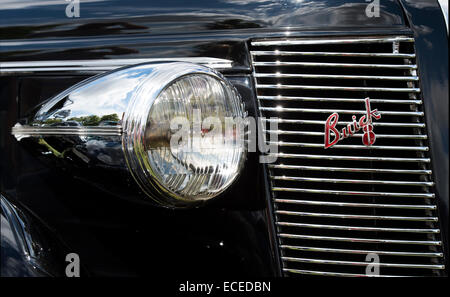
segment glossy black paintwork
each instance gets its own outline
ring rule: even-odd
[[[249,74],[250,64],[247,47],[249,38],[272,36],[311,36],[389,34],[415,34],[418,60],[432,151],[436,188],[440,201],[443,232],[447,235],[448,205],[448,81],[447,39],[442,17],[435,1],[407,1],[381,0],[381,17],[368,19],[364,12],[367,4],[364,0],[266,1],[215,0],[211,1],[134,1],[132,5],[127,1],[81,1],[81,19],[67,19],[64,13],[65,5],[50,5],[35,1],[32,5],[1,7],[0,12],[0,61],[132,58],[158,58],[196,56],[218,57],[233,60],[233,69],[226,71],[227,76],[240,91],[251,113],[256,113],[254,91]],[[71,249],[79,254],[90,275],[147,275],[191,277],[200,276],[212,277],[267,276],[280,275],[280,266],[270,204],[267,177],[262,166],[256,162],[256,156],[251,154],[245,170],[236,185],[221,198],[204,208],[189,210],[169,210],[123,200],[94,184],[86,183],[86,177],[49,166],[28,149],[18,144],[10,133],[10,128],[37,104],[85,77],[81,75],[66,77],[54,74],[47,76],[36,75],[0,77],[0,191],[23,203],[57,231]]]
[[[0,13],[0,34],[2,41],[0,60],[37,60],[74,59],[160,57],[195,56],[205,56],[226,58],[233,57],[237,64],[247,66],[249,61],[245,57],[245,40],[252,36],[263,33],[267,34],[282,33],[289,31],[331,28],[336,29],[340,28],[357,27],[369,29],[390,28],[388,29],[403,28],[405,24],[400,5],[394,0],[381,0],[380,18],[367,18],[365,14],[367,3],[363,0],[321,0],[307,1],[285,0],[255,0],[167,1],[126,1],[108,0],[104,1],[81,1],[80,18],[66,18],[65,13],[65,5],[42,5],[35,1],[31,4],[19,6],[12,4],[4,5]]]
[[[25,276],[29,277],[64,276],[64,264],[61,260],[68,252],[67,248],[58,238],[55,231],[51,230],[28,210],[17,203],[15,203],[0,195],[1,202],[0,215],[1,220],[0,229],[1,244],[0,245],[0,258],[1,256],[0,275],[3,277],[21,277]]]
[[[2,5],[0,26],[7,27],[6,38],[10,39],[29,38],[87,36],[99,35],[104,36],[124,34],[140,34],[163,35],[181,33],[197,33],[207,31],[258,28],[276,28],[302,26],[322,26],[326,24],[332,26],[363,26],[390,27],[405,24],[400,5],[392,0],[381,0],[380,18],[367,19],[364,14],[367,4],[364,0],[354,0],[350,1],[338,0],[333,1],[323,0],[306,1],[290,0],[212,0],[208,1],[186,0],[154,0],[150,2],[145,0],[123,1],[117,0],[80,1],[80,18],[68,18],[65,14],[66,3],[60,2],[10,1]]]

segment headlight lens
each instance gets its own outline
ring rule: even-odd
[[[138,92],[140,97],[151,94],[149,99],[136,98],[125,115],[124,130],[129,133],[124,140],[127,162],[135,178],[145,193],[163,204],[170,206],[186,205],[210,199],[221,193],[233,183],[243,166],[246,154],[242,125],[245,114],[244,105],[236,89],[224,78],[213,70],[202,66],[182,63],[176,63],[173,68],[162,68],[160,72],[166,83],[157,93],[153,91],[154,87],[148,92]],[[146,84],[156,83],[158,79],[153,79]],[[146,119],[141,116],[148,110]],[[138,102],[144,102],[144,107]]]

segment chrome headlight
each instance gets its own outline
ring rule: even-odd
[[[30,136],[37,136],[41,145],[50,146],[50,140],[61,139],[57,147],[64,147],[67,154],[58,153],[58,157],[70,155],[72,159],[80,157],[86,163],[127,169],[145,194],[162,205],[172,207],[189,205],[216,197],[231,185],[242,169],[246,155],[246,147],[244,141],[243,119],[246,114],[243,103],[236,89],[220,74],[209,68],[195,64],[176,62],[177,63],[143,64],[121,69],[86,80],[51,99],[42,106],[27,126],[17,126],[12,130],[18,139]],[[56,154],[53,146],[48,151]],[[120,146],[123,153],[117,154]]]
[[[239,120],[245,117],[243,102],[234,87],[219,74],[212,70],[202,66],[186,64],[177,64],[170,67],[159,67],[154,76],[135,93],[125,113],[123,124],[123,145],[128,167],[141,188],[151,197],[155,191],[159,194],[155,198],[167,201],[169,196],[176,202],[192,202],[211,199],[224,191],[236,178],[243,165],[245,157],[245,146],[243,140],[243,130]],[[226,130],[226,121],[233,122],[231,130]]]

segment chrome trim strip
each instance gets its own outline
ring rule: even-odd
[[[280,226],[293,227],[305,228],[328,229],[334,230],[357,231],[381,232],[399,232],[422,233],[431,233],[435,234],[440,233],[440,229],[420,229],[398,228],[392,228],[370,227],[352,226],[332,225],[300,223],[282,222],[275,223]]]
[[[360,145],[334,145],[333,148],[338,149],[364,149],[369,150],[373,149],[384,150],[399,150],[420,151],[429,151],[429,146],[378,146],[374,145],[370,146]],[[293,147],[312,147],[323,148],[323,144],[315,143],[305,143],[291,142],[277,141],[279,142],[268,141],[268,145],[269,144],[280,146]]]
[[[431,158],[404,158],[382,157],[372,157],[350,156],[345,156],[323,155],[301,154],[274,153],[269,154],[269,155],[278,157],[283,158],[289,158],[312,159],[316,159],[337,160],[360,161],[379,161],[402,162],[420,162],[429,163]]]
[[[356,191],[334,190],[307,189],[303,188],[272,187],[272,191],[285,192],[309,193],[318,194],[327,194],[340,195],[361,196],[365,196],[388,197],[401,197],[422,198],[435,198],[435,193],[408,193],[386,192],[378,192]]]
[[[277,50],[273,51],[252,51],[251,54],[255,56],[265,56],[269,55],[284,56],[331,56],[357,57],[373,57],[406,58],[415,58],[415,54],[391,53],[373,53],[339,52],[302,52],[290,51]]]
[[[316,113],[330,113],[355,114],[364,114],[367,112],[363,110],[339,110],[323,109],[301,108],[294,108],[272,107],[259,107],[259,110],[267,111],[282,112],[293,112]],[[387,115],[410,116],[423,116],[425,112],[412,112],[390,111],[378,111],[382,115]]]
[[[393,88],[371,87],[343,87],[339,86],[305,85],[295,85],[279,84],[275,85],[267,84],[258,84],[257,82],[256,87],[262,89],[293,89],[316,90],[324,90],[347,91],[362,91],[366,92],[370,91],[379,92],[398,92],[419,93],[421,88]]]
[[[345,63],[332,63],[310,62],[291,62],[278,61],[274,62],[253,62],[253,65],[257,67],[274,66],[299,66],[312,67],[310,66],[317,67],[335,67],[358,68],[376,68],[399,69],[403,69],[416,70],[418,66],[414,64],[408,65],[410,64],[403,64],[399,65],[391,64],[367,64]]]
[[[420,241],[402,240],[382,239],[360,238],[337,237],[329,236],[322,236],[304,235],[294,234],[280,233],[279,236],[285,238],[297,239],[316,240],[334,241],[347,242],[370,243],[374,243],[397,244],[403,244],[422,245],[426,245],[441,246],[443,242],[439,241]]]
[[[297,274],[307,275],[322,276],[346,277],[371,277],[370,275],[362,274],[347,273],[335,272],[314,271],[308,270],[301,270],[297,269],[283,268],[283,271],[286,272]],[[386,277],[407,277],[409,276],[401,275],[381,275],[379,276]]]
[[[232,68],[233,61],[225,59],[206,57],[174,57],[172,58],[148,58],[126,59],[106,59],[84,60],[66,60],[44,61],[22,61],[0,62],[0,74],[23,73],[56,72],[60,71],[64,72],[71,71],[75,71],[102,72],[116,69],[121,67],[144,63],[169,62],[188,62],[196,64],[200,64],[211,68],[220,69],[227,69]]]
[[[324,132],[299,131],[281,130],[263,130],[263,132],[271,134],[286,135],[298,135],[319,136],[324,136]],[[426,135],[412,135],[390,134],[377,134],[377,138],[402,139],[426,139],[429,137]],[[356,133],[358,134],[353,134],[348,137],[362,137],[363,135],[364,134],[360,134]]]
[[[273,202],[282,203],[287,203],[305,205],[322,205],[336,207],[358,207],[381,208],[387,208],[410,209],[423,209],[434,210],[437,208],[436,205],[410,205],[388,204],[366,203],[342,202],[317,201],[309,200],[283,199],[279,199],[275,198]],[[438,230],[440,229],[435,229]]]
[[[276,176],[271,176],[271,179],[275,180],[296,181],[314,182],[335,183],[341,183],[364,184],[371,184],[394,185],[417,186],[424,186],[429,187],[434,185],[434,182],[427,182],[405,181],[399,181],[377,180],[371,180],[349,179],[345,179],[323,178],[301,177],[289,176],[278,176],[274,175]]]
[[[275,73],[255,73],[254,76],[257,77],[281,78],[302,78],[335,79],[353,79],[376,80],[385,80],[406,81],[417,81],[420,79],[416,76],[381,76],[347,75],[335,75],[313,74],[297,74]],[[371,99],[372,102],[375,99]],[[363,98],[359,100],[364,100]]]
[[[45,127],[23,126],[16,124],[12,129],[11,134],[15,136],[19,140],[24,137],[33,136],[65,135],[84,136],[122,136],[122,126],[82,126],[77,127],[69,126],[51,126]]]
[[[298,250],[302,251],[323,252],[338,253],[357,254],[361,254],[366,255],[370,253],[375,253],[379,255],[405,256],[429,257],[443,257],[443,253],[436,253],[414,252],[397,252],[387,251],[365,250],[356,250],[342,249],[330,248],[310,247],[300,246],[284,245],[279,246],[283,249]]]
[[[288,119],[284,119],[278,118],[274,119],[263,118],[259,119],[264,122],[276,122],[280,123],[299,124],[313,124],[324,125],[326,121],[314,120],[306,120]],[[422,123],[399,123],[379,122],[373,122],[372,124],[375,126],[379,126],[400,127],[407,127],[424,128],[426,124]],[[337,125],[346,125],[350,123],[351,122],[338,122]]]
[[[308,258],[284,257],[282,257],[282,260],[285,261],[305,263],[323,264],[336,265],[344,265],[359,266],[363,266],[365,267],[369,264],[366,262],[347,261],[337,260],[327,260]],[[408,268],[431,269],[445,269],[444,265],[420,264],[411,264],[389,263],[377,263],[381,267],[387,267]]]
[[[290,165],[280,164],[268,164],[268,167],[274,169],[281,169],[300,170],[323,171],[347,172],[358,172],[381,173],[387,173],[410,174],[424,174],[431,175],[433,170],[420,170],[398,169],[392,169],[370,168],[360,168],[338,167],[332,167],[310,166]]]
[[[0,70],[0,75],[20,73],[25,73],[29,74],[30,73],[53,72],[65,72],[69,71],[83,73],[98,73],[113,70],[117,68],[124,67],[122,66],[101,66],[99,67],[50,67],[28,68],[6,68]]]
[[[307,39],[300,39],[294,38],[282,40],[277,39],[273,40],[252,41],[250,45],[254,46],[289,45],[297,45],[320,44],[330,44],[353,43],[379,43],[402,42],[414,42],[414,38],[405,36],[399,36],[397,37],[385,37],[363,38],[337,38],[331,39],[327,38]]]
[[[351,98],[353,99],[343,98],[329,98],[309,97],[305,97],[283,96],[256,96],[260,100],[286,101],[301,101],[324,102],[360,102],[364,102],[365,99],[359,99]],[[376,103],[399,104],[422,104],[422,100],[418,100],[396,99],[370,99],[371,103]]]
[[[310,217],[334,218],[346,219],[375,220],[390,220],[413,221],[418,221],[437,222],[439,218],[435,217],[411,217],[389,216],[385,216],[363,215],[341,214],[330,213],[326,213],[304,212],[292,211],[276,210],[275,212],[276,214],[285,215],[295,216]]]

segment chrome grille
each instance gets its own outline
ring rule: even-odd
[[[366,276],[366,254],[376,253],[380,260],[380,275],[385,276],[403,276],[440,275],[444,269],[442,246],[430,164],[429,149],[413,38],[406,36],[358,38],[264,39],[251,41],[252,65],[261,117],[265,117],[265,132],[268,139],[271,134],[277,134],[279,150],[276,162],[268,165],[276,223],[284,273],[290,275]],[[361,132],[325,150],[323,142],[325,121],[332,112],[339,112],[341,125],[349,123],[352,116],[365,113],[364,100],[370,96],[372,107],[380,111],[382,118],[373,124],[378,141],[371,147],[364,146],[361,140]],[[268,121],[279,124],[276,130],[270,129]]]

